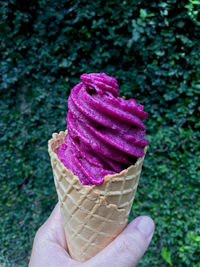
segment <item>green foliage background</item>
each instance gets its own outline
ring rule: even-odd
[[[150,117],[146,120],[147,136],[150,142],[137,195],[129,219],[142,214],[150,215],[155,221],[156,229],[152,244],[139,266],[200,266],[198,262],[198,244],[200,240],[200,231],[198,227],[199,209],[199,193],[198,182],[200,175],[200,123],[199,119],[200,71],[200,1],[193,0],[183,1],[174,0],[160,1],[124,1],[44,0],[11,0],[7,1],[1,0],[0,41],[1,56],[0,71],[1,79],[0,104],[1,108],[0,137],[1,144],[0,163],[1,168],[0,177],[0,262],[1,266],[26,266],[28,261],[35,232],[49,215],[57,200],[47,148],[47,142],[53,132],[57,132],[66,128],[65,118],[67,110],[67,98],[71,89],[79,80],[80,74],[87,72],[104,72],[118,79],[121,96],[133,97],[144,106]]]

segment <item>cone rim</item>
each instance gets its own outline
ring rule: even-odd
[[[128,168],[124,169],[120,172],[119,173],[111,174],[104,176],[104,181],[102,184],[98,185],[92,184],[94,185],[84,185],[80,182],[83,186],[87,188],[94,189],[97,187],[97,188],[101,186],[113,178],[124,176],[126,177],[128,172],[132,169],[135,169],[140,163],[144,158],[147,151],[147,146],[145,146],[144,149],[144,154],[141,158],[140,156],[135,163],[135,164],[130,165]],[[61,135],[65,134],[65,138],[66,136],[68,131],[67,130],[65,131],[61,131],[58,133],[54,133],[53,132],[52,137],[48,142],[48,149],[50,156],[52,152],[54,156],[56,156],[61,163],[65,170],[75,177],[80,181],[79,177],[73,173],[70,169],[67,169],[65,165],[62,163],[58,157],[56,152],[54,152],[51,146],[52,142],[58,140],[58,137],[61,137]],[[62,145],[63,143],[59,144]]]

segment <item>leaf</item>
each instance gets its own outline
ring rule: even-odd
[[[142,18],[146,18],[147,17],[147,13],[145,9],[140,9],[140,17]]]
[[[192,4],[196,5],[200,5],[200,1],[196,0],[189,0]]]
[[[140,37],[140,33],[138,32],[139,31],[133,30],[132,34],[132,38],[136,43],[138,41]]]
[[[170,251],[167,247],[163,247],[161,253],[162,258],[168,263],[172,266],[171,256],[171,252]]]

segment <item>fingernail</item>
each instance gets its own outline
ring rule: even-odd
[[[136,226],[141,233],[149,240],[151,239],[154,231],[154,224],[153,220],[149,217],[145,216],[141,216],[138,221],[137,226]]]

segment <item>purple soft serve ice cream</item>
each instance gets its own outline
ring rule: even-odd
[[[144,139],[145,133],[145,126],[142,120],[148,117],[147,113],[143,111],[143,106],[136,104],[135,99],[125,100],[118,96],[119,87],[116,79],[112,77],[108,76],[104,73],[91,73],[81,75],[81,82],[72,89],[68,102],[67,127],[68,133],[64,144],[62,144],[57,153],[59,158],[66,168],[71,170],[73,174],[78,176],[83,185],[99,185],[103,183],[106,175],[120,172],[136,162],[137,158],[144,155],[144,148],[149,142]]]

